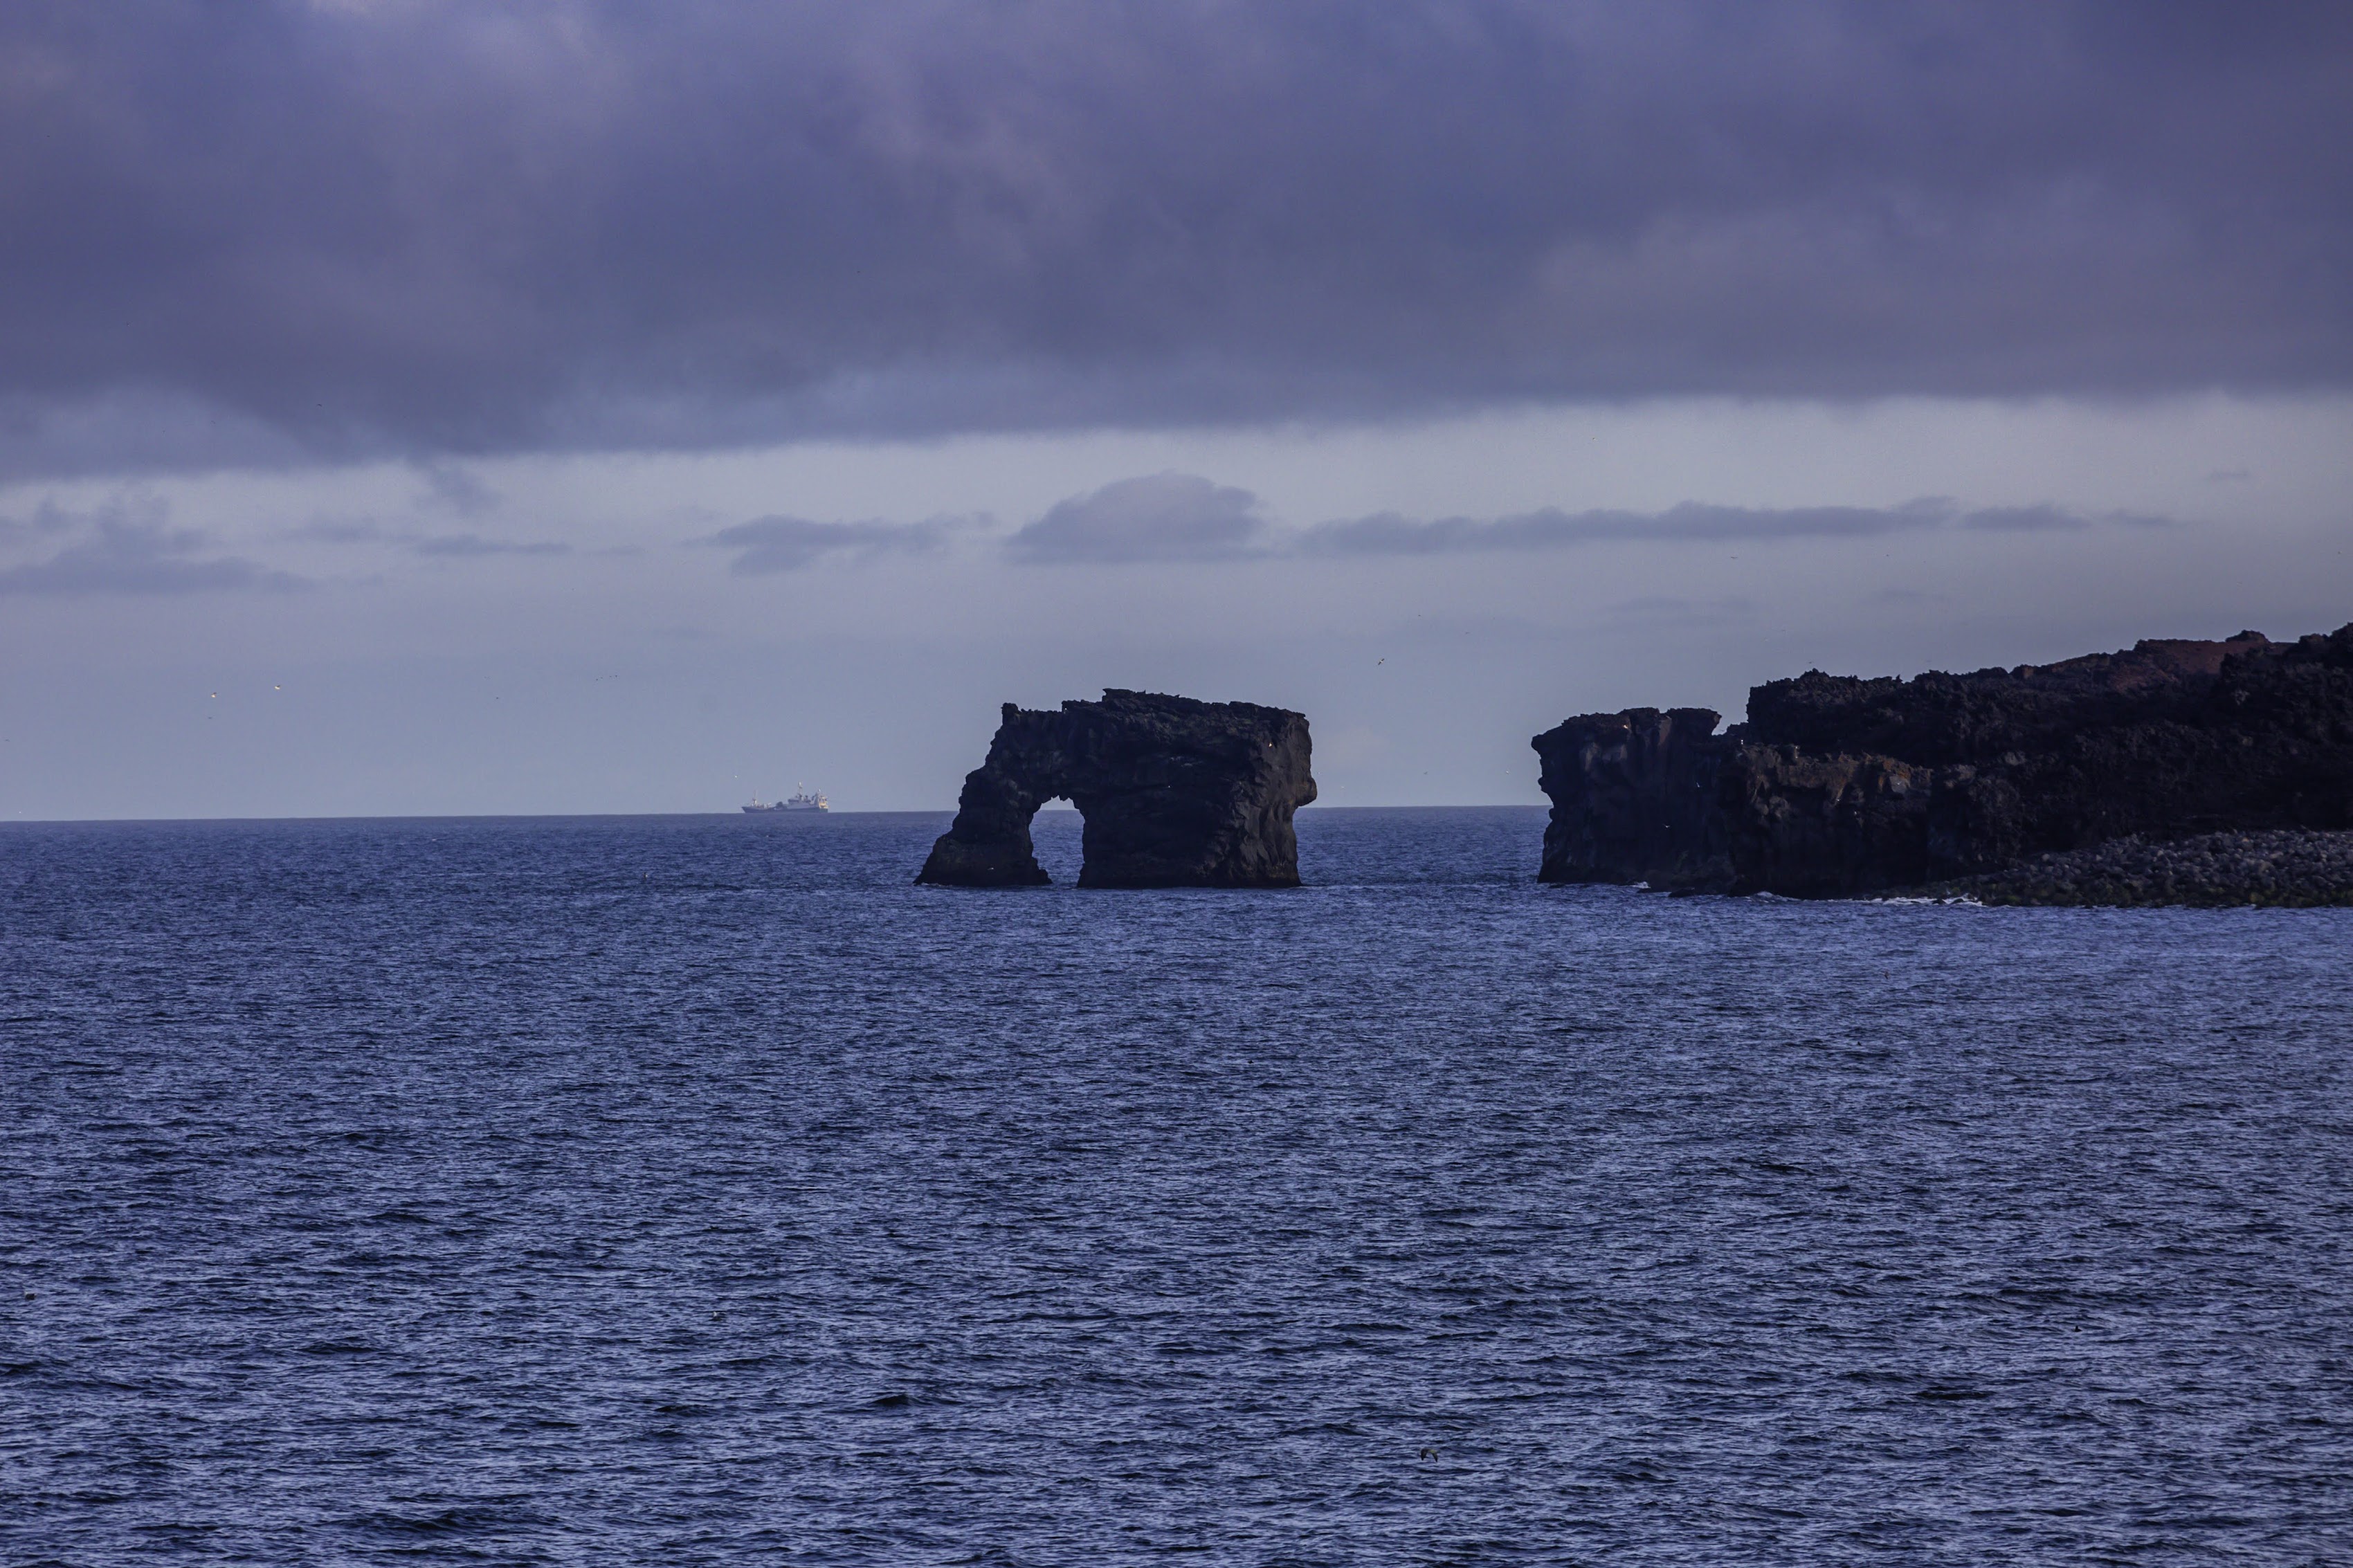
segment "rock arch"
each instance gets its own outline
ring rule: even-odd
[[[954,825],[935,843],[917,881],[964,888],[1035,886],[1050,880],[1035,858],[1029,826],[1038,809],[1051,798],[1069,797],[1084,817],[1081,887],[1288,887],[1299,884],[1293,811],[1315,799],[1307,721],[1298,712],[1246,703],[1209,703],[1179,697],[1109,689],[1100,702],[1065,701],[1059,710],[1027,710],[1008,703],[984,764],[966,776]]]

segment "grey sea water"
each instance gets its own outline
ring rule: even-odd
[[[2094,911],[1710,900],[1535,886],[1537,811],[1311,812],[1300,819],[1306,889],[1275,893],[1076,891],[1076,818],[1040,818],[1054,889],[985,894],[910,885],[941,816],[0,826],[0,1562],[605,1563],[2331,1563],[2353,1561],[2353,910]]]

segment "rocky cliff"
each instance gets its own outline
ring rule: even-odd
[[[1723,765],[1730,750],[1715,733],[1720,716],[1713,710],[1635,709],[1614,714],[1575,717],[1533,742],[1541,760],[1540,786],[1555,805],[1544,839],[1543,879],[1567,882],[1651,880],[1662,886],[1713,886],[1730,879],[1729,847],[1719,802]]]
[[[1720,733],[1706,710],[1639,710],[1573,719],[1533,740],[1554,808],[1540,874],[1544,880],[1638,882],[1679,889],[1829,896],[1873,892],[1988,873],[2039,855],[2075,851],[2126,837],[2156,843],[2221,832],[2353,829],[2353,626],[2280,645],[2251,631],[2221,642],[2161,640],[2047,666],[1871,680],[1811,673],[1752,689],[1746,723]]]
[[[1289,887],[1299,883],[1293,811],[1315,799],[1307,721],[1297,712],[1245,703],[1207,703],[1185,698],[1112,689],[1098,702],[1065,701],[1059,710],[1027,710],[1007,703],[985,763],[966,776],[955,824],[936,842],[917,881],[965,887],[1031,886],[1050,880],[1035,858],[1029,826],[1038,807],[1052,798],[1069,797],[1083,816],[1082,887]]]

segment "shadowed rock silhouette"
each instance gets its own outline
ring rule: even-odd
[[[2282,645],[2248,631],[2224,641],[2146,640],[2121,653],[2091,655],[2047,666],[1868,680],[1811,672],[1752,689],[1746,723],[1719,733],[1710,710],[1641,709],[1574,718],[1533,740],[1553,809],[1539,877],[1552,882],[1639,882],[1677,889],[1843,897],[1988,874],[2039,856],[2073,853],[2126,838],[2157,845],[2216,833],[2323,833],[2353,830],[2353,626]],[[2306,856],[2308,869],[2261,883],[2272,902],[2319,898],[2331,860]]]
[[[955,824],[936,841],[917,881],[950,887],[1041,886],[1050,880],[1034,856],[1029,823],[1045,801],[1067,796],[1083,815],[1082,888],[1288,887],[1299,884],[1293,811],[1316,798],[1307,721],[1298,712],[1246,703],[1209,703],[1179,697],[1109,689],[1100,702],[1068,700],[1057,710],[1027,710],[1007,703],[985,763],[966,776]]]

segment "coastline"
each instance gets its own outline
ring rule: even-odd
[[[1996,871],[1938,882],[1925,890],[1930,897],[1971,899],[1988,905],[2133,907],[2353,907],[2353,831],[2284,830],[2215,833],[2160,843],[2128,837],[2084,848],[2044,854]]]

